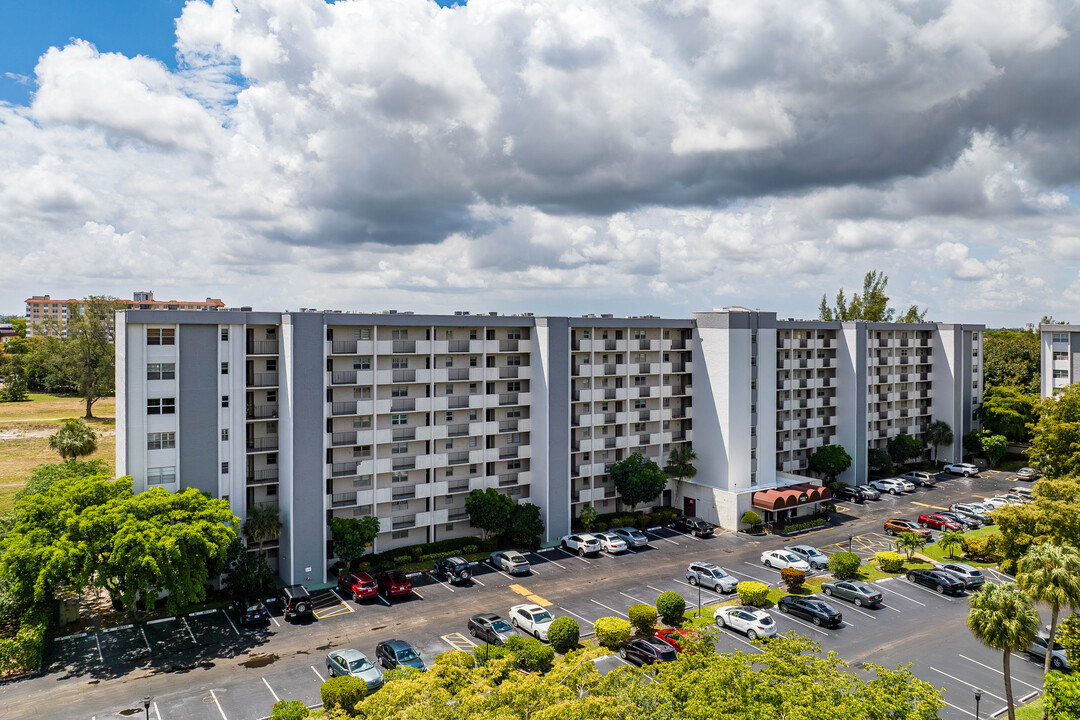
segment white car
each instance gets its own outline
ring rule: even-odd
[[[533,604],[520,604],[512,607],[509,612],[510,623],[523,632],[532,635],[538,640],[547,641],[548,630],[554,618],[546,609],[539,605]]]
[[[580,556],[598,554],[601,550],[601,543],[597,538],[590,534],[580,533],[565,536],[561,538],[561,546],[568,551],[574,551]]]
[[[805,571],[809,571],[810,567],[808,562],[801,559],[795,554],[785,550],[774,551],[766,551],[761,554],[761,561],[765,566],[776,569],[791,568]]]
[[[628,550],[628,545],[623,539],[611,532],[605,532],[603,533],[597,533],[595,537],[599,540],[603,551],[613,554],[625,552]]]
[[[784,549],[809,563],[811,569],[827,568],[828,557],[818,549],[808,545],[794,545],[785,547]]]
[[[907,481],[899,478],[885,478],[876,480],[870,482],[870,485],[881,491],[894,495],[904,492],[914,491],[915,487],[913,483]]]
[[[624,540],[630,548],[635,548],[642,547],[648,544],[648,539],[644,533],[634,528],[626,527],[612,529],[614,530],[608,531],[614,534]]]
[[[777,625],[767,611],[748,606],[722,606],[715,609],[714,620],[719,629],[730,628],[743,633],[751,640],[761,637],[771,637],[777,635]]]
[[[990,497],[981,499],[981,505],[988,506],[993,510],[1013,504],[1011,501],[1004,497]]]
[[[515,550],[504,550],[490,553],[489,561],[495,568],[511,575],[518,574],[528,574],[530,571],[530,563],[525,557]]]
[[[944,466],[943,471],[946,472],[957,475],[962,475],[965,477],[971,477],[976,476],[980,473],[978,467],[972,464],[966,463],[952,463]]]

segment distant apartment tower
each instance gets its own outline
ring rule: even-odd
[[[1062,324],[1043,324],[1039,326],[1041,354],[1040,393],[1043,398],[1050,397],[1062,389],[1080,380],[1080,325]]]
[[[50,318],[56,320],[62,328],[66,327],[70,312],[79,312],[85,304],[85,299],[53,299],[48,295],[40,295],[25,299],[25,316],[27,320],[27,337],[40,333],[40,324]],[[154,299],[152,291],[138,291],[133,293],[133,299],[125,304],[126,309],[162,310],[215,310],[225,307],[221,299],[207,298],[203,301],[159,301]]]
[[[842,443],[856,460],[845,481],[865,482],[867,448],[902,430],[918,435],[932,417],[949,421],[957,440],[940,457],[956,459],[980,392],[981,326],[777,321],[775,314],[729,308],[694,314],[688,319],[474,315],[299,313],[130,311],[117,314],[117,471],[133,476],[136,489],[193,487],[227,499],[241,518],[255,503],[277,504],[285,527],[272,558],[288,582],[325,582],[333,554],[328,519],[372,515],[382,522],[376,550],[474,534],[463,505],[469,491],[488,488],[540,506],[548,540],[558,539],[587,505],[606,513],[620,508],[609,468],[635,451],[663,466],[671,449],[692,443],[698,457],[696,478],[671,485],[658,500],[733,528],[744,510],[757,506],[776,519],[813,510],[827,496],[805,472],[808,454],[825,442]],[[777,509],[776,494],[795,493],[797,501]]]

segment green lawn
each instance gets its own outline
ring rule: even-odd
[[[1043,698],[1041,697],[1030,703],[1022,706],[1016,709],[1016,720],[1042,720]]]
[[[876,567],[874,560],[870,561],[862,565],[857,574],[857,579],[865,582],[869,582],[881,579],[903,576],[908,570],[922,568],[927,568],[931,567],[931,563],[914,557],[912,560],[905,562],[902,570],[898,573],[891,573],[885,572]]]
[[[937,544],[924,546],[920,552],[922,554],[933,559],[938,562],[943,562],[948,559],[955,560],[959,560],[959,557],[947,558],[944,549]],[[999,532],[997,526],[988,526],[964,533],[965,537],[974,538],[981,537]],[[989,562],[981,562],[964,559],[963,562],[976,567],[996,567],[999,563]],[[952,552],[957,552],[954,548]]]
[[[85,402],[78,397],[31,393],[29,401],[0,403],[0,423],[24,420],[47,420],[83,417],[85,413]],[[97,400],[93,407],[93,414],[97,417],[115,417],[115,397],[108,397]]]

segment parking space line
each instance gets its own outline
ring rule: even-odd
[[[923,603],[918,601],[888,587],[884,587],[879,580],[879,582],[875,583],[880,588],[889,592],[900,596],[916,604],[925,607],[927,606]]]
[[[273,621],[276,626],[280,627],[280,623],[278,621],[268,609],[263,601],[259,600],[260,604],[263,608],[270,616],[271,620]]]
[[[412,593],[414,594],[422,600],[424,599],[423,595],[422,595],[414,588],[413,587]]]
[[[94,636],[97,647],[97,649],[99,656],[99,661],[103,663],[103,656],[102,652],[98,633],[95,633]]]
[[[228,720],[227,716],[226,716],[221,707],[217,697],[213,689],[210,689],[210,694],[212,698],[214,703],[218,710],[221,716],[222,720]]]
[[[230,615],[229,615],[228,611],[223,609],[221,613],[225,616],[236,635],[240,634],[236,626],[231,619]]]
[[[647,531],[642,531],[646,534],[651,535],[659,540],[663,540],[672,544],[676,545],[680,545],[680,543],[674,541],[655,534],[646,530]]]
[[[356,611],[345,601],[335,589],[331,588],[330,590],[341,602],[348,610],[350,614]]]
[[[379,593],[376,597],[387,606],[389,607],[391,605],[387,599],[380,594]]]
[[[583,562],[587,564],[591,564],[591,561],[585,559],[585,558],[569,552],[569,551],[561,547],[556,549],[569,556],[573,558]]]
[[[197,640],[194,635],[187,621],[186,617],[181,617],[181,620],[185,628],[188,632],[193,642],[197,644]]]
[[[482,586],[485,586],[484,582],[483,584],[478,578],[476,578],[474,574],[471,579],[475,582]]]
[[[440,580],[433,574],[427,573],[430,578],[434,580],[441,585],[442,585],[452,592],[455,592],[454,588]]]
[[[599,606],[609,610],[623,617],[624,618],[628,618],[628,615],[625,614],[608,606],[598,602],[598,601],[591,599],[589,601]]]
[[[162,720],[161,717],[158,707],[157,703],[153,702],[154,713],[157,720]]]
[[[267,681],[265,677],[262,677],[261,679],[274,698],[276,702],[280,702],[280,698]]]
[[[848,610],[854,611],[865,616],[877,620],[876,616],[851,605],[852,607],[843,606],[846,608],[845,612]],[[820,594],[814,594],[809,597],[825,601],[834,600],[831,597]]]
[[[148,652],[153,653],[144,629],[141,625],[139,628],[147,648]]]
[[[758,582],[762,582],[771,585],[773,581],[771,580],[764,580],[756,576],[751,575],[746,573],[731,569],[727,570],[732,574],[741,576],[752,580]]]
[[[944,704],[953,709],[962,712],[971,717],[976,717],[975,714],[965,709],[959,707],[948,702],[943,700]]]
[[[980,662],[961,654],[960,653],[959,657],[996,673],[1000,673],[1002,669],[988,666]],[[1014,676],[1012,680],[1030,688],[1036,691],[1041,691],[1041,688],[1037,687],[1019,679]]]
[[[533,555],[547,562],[550,562],[558,567],[565,569],[565,567],[557,562],[547,557],[534,552],[530,552],[529,554]]]
[[[774,568],[772,568],[763,564],[757,564],[749,562],[744,561],[742,564],[757,568],[760,568],[768,572],[774,572],[780,575],[780,571]]]
[[[309,666],[320,680],[320,682],[324,682],[325,681],[323,677],[319,672],[314,666]]]
[[[627,594],[620,591],[619,595],[620,594],[632,600],[637,603],[644,604],[648,604],[643,601],[639,599]]]
[[[804,626],[809,629],[819,633],[820,634],[828,636],[828,633],[813,625],[805,622],[797,618],[795,618],[786,613],[778,612],[778,617],[782,617]]]
[[[594,622],[585,617],[559,605],[559,609],[576,617],[585,622],[591,624],[595,623]]]
[[[977,688],[977,686],[970,683],[931,666],[930,669],[951,679],[973,689]],[[983,693],[1000,701],[1005,702],[1004,698],[985,690],[982,690]]]
[[[677,583],[696,590],[696,589],[700,588],[700,591],[705,594],[712,595],[719,599],[727,599],[726,597],[714,591],[708,590],[699,586],[694,586],[681,580],[674,578],[673,581]]]
[[[949,602],[954,602],[959,598],[951,597],[953,598],[947,597],[942,593],[938,593],[934,591],[912,582],[908,583],[905,579],[905,584],[909,584],[915,588],[941,598]]]

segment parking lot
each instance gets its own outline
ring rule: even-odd
[[[55,640],[46,675],[0,687],[0,709],[6,717],[36,717],[34,699],[48,697],[70,709],[69,717],[117,718],[129,715],[143,695],[154,696],[150,716],[162,720],[209,718],[255,720],[266,716],[277,699],[299,699],[311,705],[319,702],[318,686],[326,676],[325,656],[329,650],[352,646],[373,657],[375,643],[394,637],[409,641],[429,663],[441,651],[474,647],[465,622],[479,611],[506,615],[513,604],[537,603],[578,620],[586,637],[596,619],[606,616],[626,617],[630,604],[653,603],[662,591],[679,591],[690,608],[727,601],[732,598],[686,583],[684,572],[691,559],[715,562],[739,579],[779,584],[780,573],[760,564],[760,552],[790,544],[812,544],[828,553],[849,547],[865,558],[891,546],[892,539],[881,531],[882,522],[889,517],[909,518],[952,503],[995,494],[1009,484],[1003,474],[980,479],[951,479],[933,487],[860,505],[845,505],[839,524],[789,539],[769,536],[759,539],[728,533],[704,540],[662,527],[648,531],[649,546],[617,556],[580,557],[556,547],[526,554],[533,566],[529,575],[511,577],[483,563],[475,566],[473,580],[453,586],[422,572],[411,576],[415,591],[409,598],[352,602],[329,590],[314,592],[315,616],[302,622],[284,620],[275,600],[265,602],[273,620],[268,627],[242,628],[231,612],[222,609]],[[772,610],[781,631],[802,632],[852,663],[868,662],[891,667],[912,661],[916,674],[944,690],[948,704],[941,717],[974,717],[973,687],[984,689],[981,717],[992,715],[1004,703],[999,654],[977,645],[965,627],[966,598],[950,598],[895,578],[877,582],[887,600],[879,609],[858,608],[839,600],[829,601],[844,613],[843,626],[828,630]],[[1040,688],[1041,666],[1019,658],[1014,664],[1014,694],[1019,698]],[[745,636],[730,631],[719,636],[720,651],[753,651]],[[620,664],[617,658],[596,664],[603,670]],[[989,572],[991,582],[1004,578]]]

